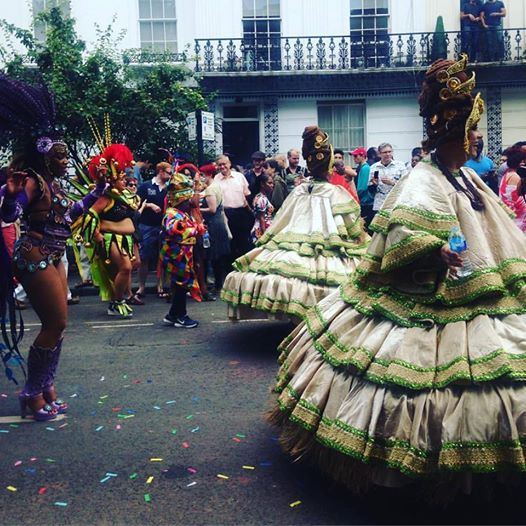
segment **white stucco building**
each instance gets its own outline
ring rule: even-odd
[[[447,42],[437,51],[453,59],[464,47],[460,32],[460,0],[328,0],[323,3],[313,0],[0,0],[0,17],[22,28],[33,28],[40,37],[44,32],[43,24],[33,24],[35,12],[58,4],[76,20],[78,33],[90,47],[96,39],[96,24],[102,27],[112,24],[116,33],[126,30],[118,45],[139,62],[150,62],[157,52],[172,53],[173,60],[184,60],[201,75],[204,88],[217,94],[214,110],[223,130],[217,137],[217,149],[232,152],[239,162],[245,162],[253,150],[260,149],[271,155],[301,145],[300,135],[305,126],[317,122],[329,132],[336,147],[372,146],[384,141],[391,142],[399,159],[408,160],[412,148],[421,142],[423,131],[416,100],[422,71],[432,61],[434,33],[438,16],[443,16]],[[499,60],[487,58],[482,34],[476,67],[480,88],[487,101],[487,111],[480,125],[487,138],[490,155],[497,156],[501,147],[526,138],[526,104],[523,94],[526,78],[526,3],[522,0],[505,0],[507,15],[503,20],[503,46]]]

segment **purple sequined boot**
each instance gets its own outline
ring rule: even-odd
[[[57,414],[57,410],[47,403],[43,397],[43,386],[48,375],[48,370],[52,361],[54,349],[43,348],[32,345],[30,349],[27,362],[27,379],[24,388],[19,397],[21,417],[25,418],[28,411],[33,415],[34,420],[39,421],[46,421],[56,418]]]
[[[43,396],[46,402],[50,405],[60,414],[62,414],[66,412],[68,408],[68,404],[57,396],[54,387],[54,382],[55,378],[61,351],[62,349],[63,338],[61,338],[52,352],[51,360],[43,386]]]

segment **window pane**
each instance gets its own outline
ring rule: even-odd
[[[269,0],[255,0],[255,16],[258,17],[266,18],[267,16],[267,1]]]
[[[140,22],[140,36],[141,42],[147,42],[152,41],[152,35],[151,22]]]
[[[165,46],[164,42],[154,42],[153,45],[153,50],[157,52],[164,52],[165,50]]]
[[[165,22],[165,34],[166,40],[171,41],[177,41],[176,22]]]
[[[151,0],[152,10],[152,18],[164,18],[163,5],[163,0]]]
[[[388,27],[388,17],[386,16],[384,17],[377,17],[376,22],[376,27],[382,29],[387,29]]]
[[[280,15],[280,0],[269,0],[269,16],[272,17],[279,17]]]
[[[376,0],[376,4],[377,10],[380,9],[385,9],[387,12],[388,8],[388,0]]]
[[[255,22],[252,20],[243,20],[243,29],[244,33],[251,33],[255,32]]]
[[[318,115],[319,127],[325,131],[330,134],[330,131],[332,131],[332,111],[330,106],[323,106],[318,106]]]
[[[165,18],[176,18],[176,11],[175,0],[164,0],[164,12]]]
[[[270,32],[280,34],[281,32],[281,21],[279,20],[270,20],[269,23],[269,28]]]
[[[376,4],[375,0],[364,0],[364,9],[370,9],[374,10],[376,8]]]
[[[70,0],[60,0],[58,4],[63,15],[63,16],[68,17],[71,15],[71,4]]]
[[[166,45],[166,49],[171,52],[176,53],[177,53],[177,42],[167,42]]]
[[[258,34],[258,37],[261,33],[261,36],[265,36],[268,31],[268,27],[267,22],[266,20],[258,20],[256,23],[256,30]]]
[[[34,31],[35,39],[39,41],[44,41],[46,36],[46,26],[44,22],[40,21],[36,21],[34,25]]]
[[[243,0],[243,17],[249,18],[253,18],[255,16],[254,7],[254,0]]]
[[[361,11],[362,7],[362,0],[351,0],[350,7],[351,5],[351,10],[355,9]]]
[[[375,18],[373,17],[364,17],[363,20],[363,28],[366,29],[373,29],[375,26]]]
[[[361,30],[362,26],[362,18],[360,17],[358,18],[351,18],[350,22],[350,26],[351,30]]]
[[[139,0],[139,17],[147,19],[151,18],[150,4],[150,0]]]
[[[154,41],[160,42],[164,42],[165,38],[164,31],[164,23],[162,22],[152,22],[153,38]]]

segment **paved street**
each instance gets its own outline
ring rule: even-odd
[[[226,306],[220,302],[197,304],[189,300],[189,314],[200,320],[201,326],[194,331],[164,327],[160,322],[168,304],[150,294],[145,307],[136,307],[133,320],[120,321],[106,317],[105,309],[96,296],[83,296],[80,305],[71,308],[59,378],[60,393],[72,404],[67,419],[46,423],[0,424],[0,523],[7,524],[283,524],[524,523],[515,500],[499,497],[491,504],[466,499],[447,511],[430,512],[426,505],[412,500],[410,491],[399,493],[378,491],[365,500],[353,499],[317,477],[317,472],[299,464],[291,464],[276,442],[276,432],[262,418],[270,398],[269,390],[276,372],[276,344],[289,332],[288,324],[267,321],[233,324],[226,322]],[[0,417],[17,414],[15,390],[3,377],[0,381]],[[33,310],[23,312],[27,327],[23,346],[26,350],[38,327]]]

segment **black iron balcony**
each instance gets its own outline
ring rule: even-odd
[[[457,58],[462,51],[469,52],[471,61],[488,62],[526,62],[526,28],[497,30],[493,33],[482,30],[473,37],[464,32],[380,34],[368,35],[362,32],[358,35],[285,37],[221,39],[195,39],[195,71],[200,72],[303,71],[414,67],[426,67],[438,58]]]

